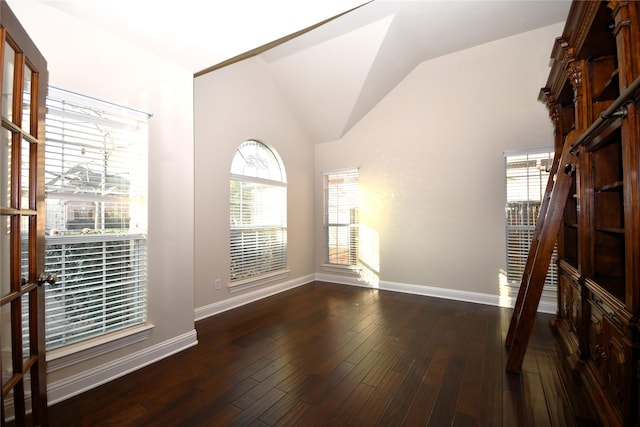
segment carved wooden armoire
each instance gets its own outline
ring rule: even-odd
[[[569,134],[574,133],[568,142],[578,159],[558,238],[559,269],[558,312],[552,324],[562,342],[575,377],[590,398],[604,425],[638,426],[639,415],[640,295],[640,105],[640,1],[573,1],[563,32],[553,44],[551,70],[546,86],[541,90],[540,98],[547,106],[554,125],[556,151],[561,151]]]

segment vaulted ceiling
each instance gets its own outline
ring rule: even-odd
[[[337,140],[350,129],[421,62],[487,42],[563,21],[568,13],[568,2],[515,1],[374,1],[313,31],[261,54],[295,110],[302,112],[301,116],[317,142]]]
[[[233,0],[182,0],[176,3],[153,0],[38,0],[139,44],[196,73],[243,53],[347,11],[355,9],[304,34],[259,54],[284,94],[315,142],[335,141],[347,132],[421,62],[457,51],[533,29],[561,22],[567,17],[570,1],[485,0],[465,1],[397,0],[376,0],[366,3],[360,0]]]

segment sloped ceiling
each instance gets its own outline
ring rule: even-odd
[[[409,0],[376,0],[369,2],[349,0],[183,0],[177,3],[152,0],[17,0],[22,1],[40,1],[125,38],[191,70],[195,73],[354,8],[356,9],[302,35],[259,54],[312,138],[317,143],[337,140],[344,135],[420,63],[433,58],[526,31],[564,21],[568,13],[570,1],[486,0],[461,1]]]
[[[307,48],[271,61],[272,51],[261,56],[270,63],[269,68],[293,109],[305,123],[308,130],[318,142],[337,140],[348,127],[349,120],[363,93],[363,85],[366,83],[393,20],[391,15],[378,21],[358,27],[351,31],[329,39],[320,41]],[[353,49],[344,49],[350,45]]]
[[[344,135],[421,62],[470,47],[563,21],[567,16],[570,2],[564,1],[382,1],[376,0],[293,40],[265,52],[260,56],[270,64],[270,70],[316,142],[335,141]]]

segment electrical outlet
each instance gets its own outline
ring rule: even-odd
[[[221,288],[221,281],[220,279],[216,279],[214,283],[215,290],[220,290]]]

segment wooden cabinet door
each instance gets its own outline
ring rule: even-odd
[[[606,373],[603,361],[605,351],[603,339],[603,315],[599,309],[590,304],[590,318],[588,335],[589,347],[589,356],[596,366],[599,376],[600,384],[603,385],[606,383]]]
[[[607,319],[604,323],[604,330],[605,354],[604,360],[607,385],[611,395],[617,405],[622,408],[625,403],[625,396],[629,396],[628,384],[632,374],[630,367],[630,360],[631,356],[630,349],[630,345],[627,338],[612,324]]]

